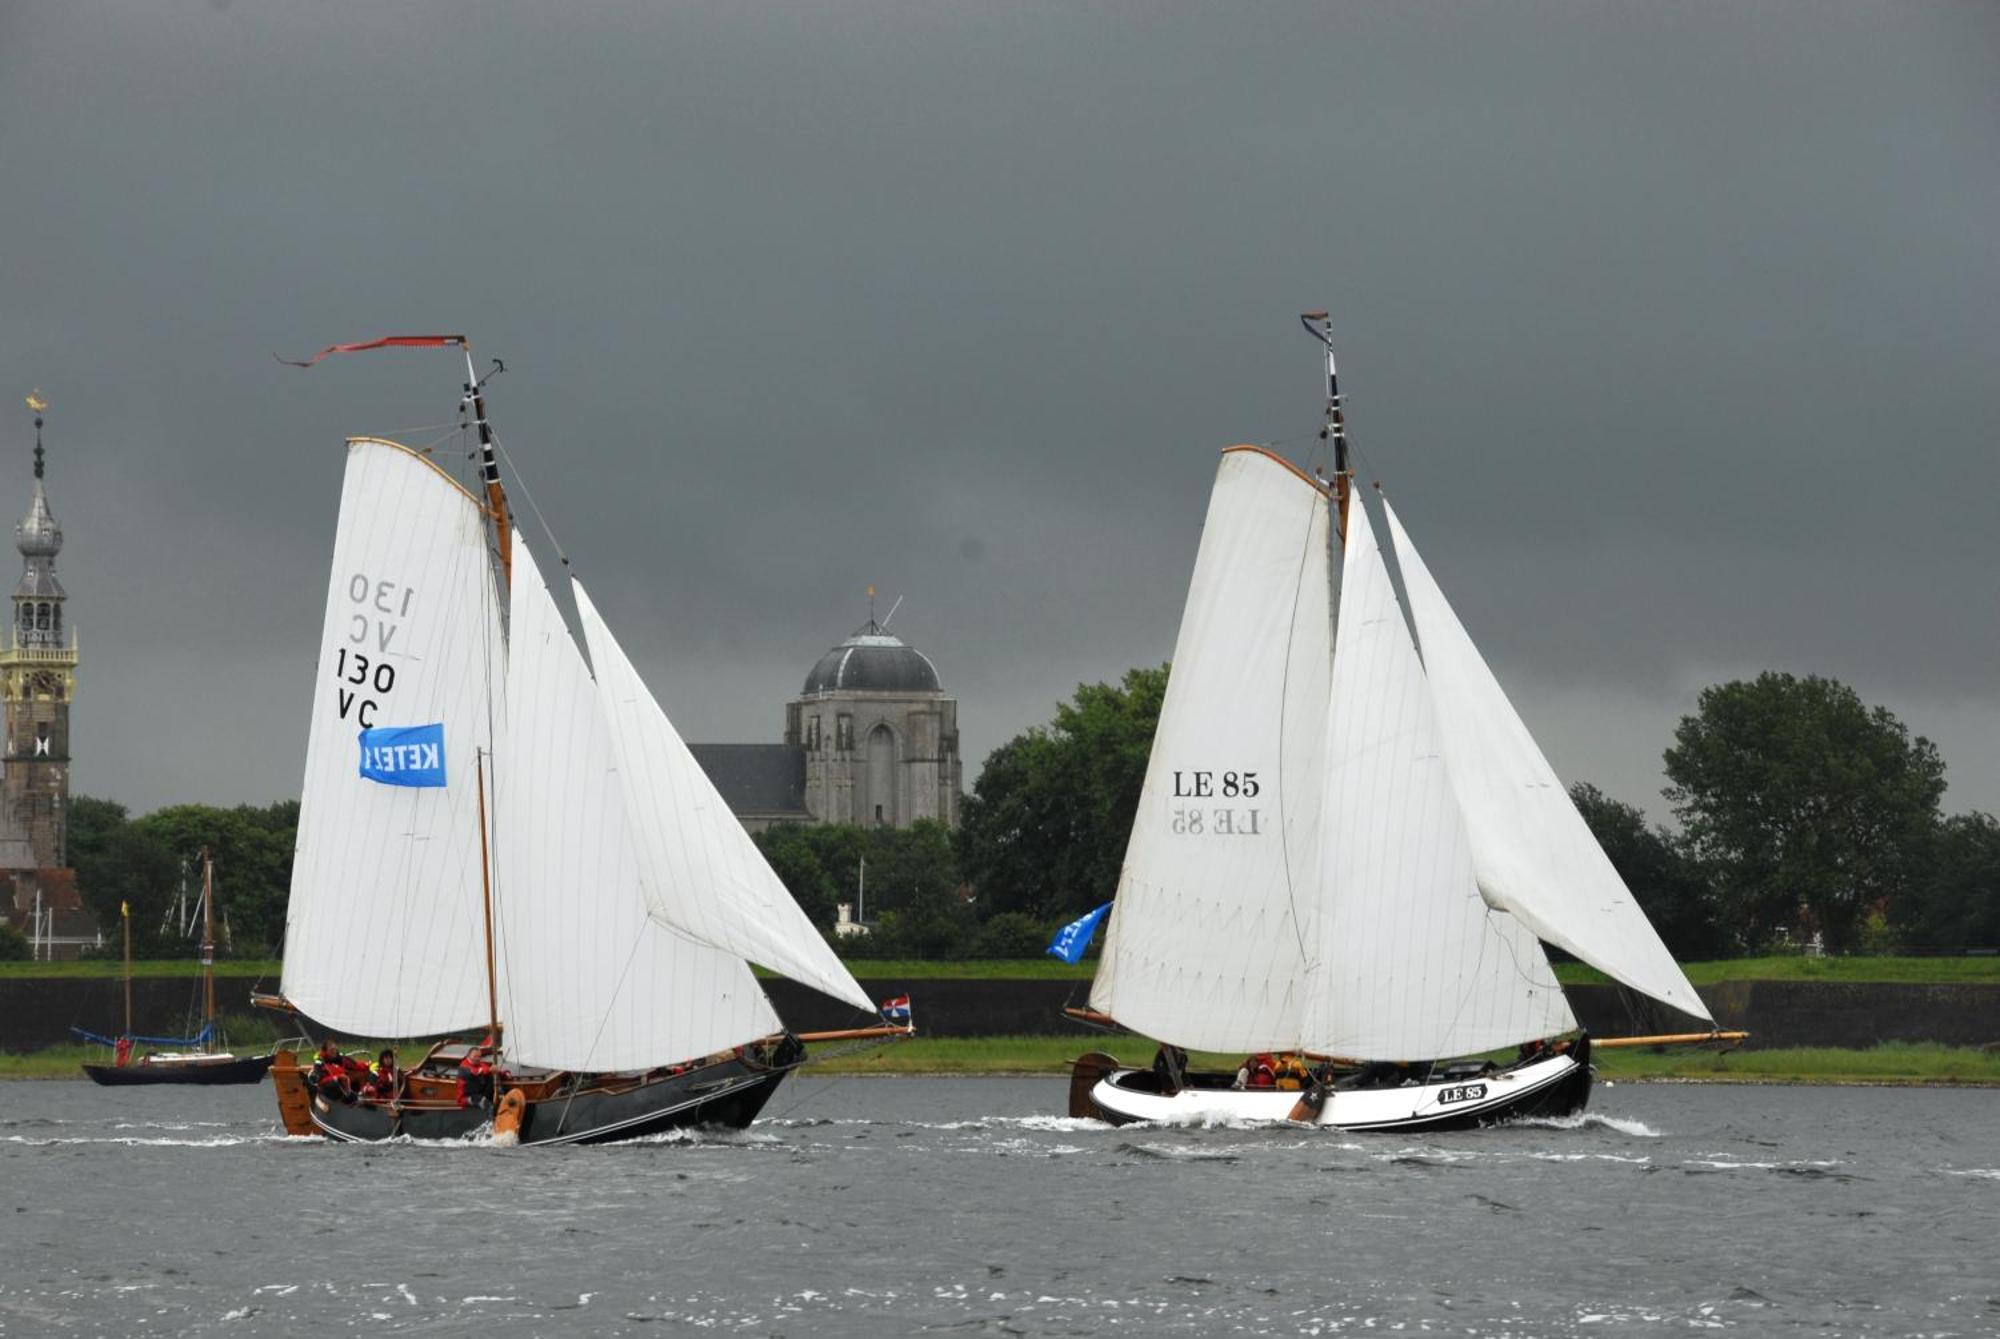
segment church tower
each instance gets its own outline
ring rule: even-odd
[[[808,675],[801,693],[787,705],[785,743],[805,752],[804,806],[815,822],[907,829],[916,820],[927,819],[958,826],[962,767],[958,752],[957,700],[945,693],[932,661],[876,623],[872,610],[868,623],[820,658]]]
[[[4,683],[5,723],[4,781],[0,785],[5,814],[0,814],[0,828],[25,838],[37,869],[56,870],[67,868],[67,828],[70,755],[69,711],[79,654],[64,612],[66,594],[54,571],[64,538],[50,507],[44,488],[43,405],[31,399],[35,411],[34,488],[27,514],[15,528],[16,545],[23,559],[23,572],[13,592],[10,631],[0,647],[0,683]]]

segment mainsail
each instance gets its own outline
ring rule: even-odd
[[[1175,650],[1171,673],[1090,1004],[1137,1031],[1190,1047],[1237,1052],[1296,1045],[1303,1011],[1304,929],[1300,899],[1315,895],[1330,657],[1329,502],[1322,487],[1270,452],[1243,446],[1222,454]]]
[[[1491,910],[1479,896],[1467,836],[1441,754],[1440,733],[1428,686],[1365,509],[1358,500],[1349,506],[1333,664],[1323,828],[1324,856],[1307,975],[1307,1005],[1298,1044],[1320,1054],[1408,1060],[1474,1053],[1572,1030],[1576,1022],[1536,937],[1510,916]]]
[[[1384,507],[1444,738],[1447,769],[1466,821],[1480,890],[1490,905],[1516,916],[1543,940],[1563,948],[1628,985],[1699,1019],[1710,1020],[1708,1011],[1632,897],[1451,608],[1390,507]]]
[[[606,721],[649,910],[655,919],[706,944],[768,968],[873,1014],[872,1002],[795,902],[713,786],[623,652],[579,582],[572,585]]]
[[[613,758],[611,741],[588,670],[527,546],[517,532],[513,538],[513,593],[509,622],[508,722],[494,784],[498,884],[496,903],[502,1009],[508,1054],[516,1064],[591,1072],[638,1070],[715,1052],[782,1030],[779,1021],[744,960],[685,937],[650,917]]]
[[[495,735],[504,663],[497,590],[484,509],[432,462],[392,442],[350,440],[320,649],[287,920],[282,991],[299,1010],[333,1029],[368,1036],[417,1036],[476,1026],[488,1019],[487,979],[480,943],[483,899],[475,763]],[[441,726],[443,785],[400,786],[358,776],[363,728]]]

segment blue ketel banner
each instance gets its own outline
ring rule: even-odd
[[[1099,923],[1112,906],[1108,902],[1062,928],[1045,951],[1072,965],[1079,961],[1088,947]]]
[[[416,726],[371,728],[360,732],[360,776],[383,784],[408,787],[444,787],[446,783],[443,724],[436,723]]]

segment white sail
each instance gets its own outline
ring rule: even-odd
[[[651,919],[612,759],[611,741],[588,670],[519,532],[513,540],[513,593],[509,622],[508,727],[500,745],[494,785],[497,864],[496,925],[507,1052],[515,1064],[590,1072],[639,1070],[708,1054],[782,1030],[779,1021],[744,960],[694,941]]]
[[[1439,730],[1425,678],[1366,511],[1358,498],[1349,507],[1332,675],[1325,798],[1323,904],[1313,924],[1301,1049],[1321,1054],[1410,1061],[1475,1053],[1572,1030],[1574,1018],[1537,939],[1513,917],[1490,909],[1479,895],[1466,833],[1440,751]]]
[[[475,756],[491,746],[504,666],[497,588],[483,507],[436,465],[394,443],[360,438],[349,443],[311,718],[287,921],[283,994],[305,1014],[333,1029],[371,1037],[415,1036],[480,1025],[490,1016],[483,944],[483,900]],[[404,787],[360,776],[360,729],[434,724],[443,725],[443,787]]]
[[[1446,765],[1466,819],[1481,893],[1491,905],[1515,915],[1546,942],[1559,946],[1632,987],[1704,1021],[1711,1016],[1612,866],[1441,592],[1392,510],[1384,505],[1445,743]]]
[[[649,909],[661,923],[873,1013],[874,1005],[793,899],[714,788],[613,637],[580,583],[572,584],[612,743]]]
[[[1303,944],[1297,899],[1314,897],[1331,637],[1329,506],[1322,488],[1272,453],[1244,446],[1222,454],[1174,654],[1170,678],[1090,1002],[1136,1031],[1187,1047],[1232,1051],[1289,1048],[1297,1041],[1303,1006]]]

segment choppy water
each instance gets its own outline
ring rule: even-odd
[[[1741,1334],[1982,1335],[2000,1334],[2000,1092],[1630,1086],[1601,1089],[1582,1120],[1420,1139],[1295,1131],[1122,1129],[1050,1115],[1064,1099],[1056,1080],[806,1080],[789,1083],[753,1130],[599,1148],[503,1150],[476,1145],[331,1146],[279,1137],[269,1089],[99,1089],[80,1083],[0,1083],[0,1335],[395,1333],[479,1336],[574,1334],[1349,1334],[1363,1331],[1521,1337],[1731,1330]]]

